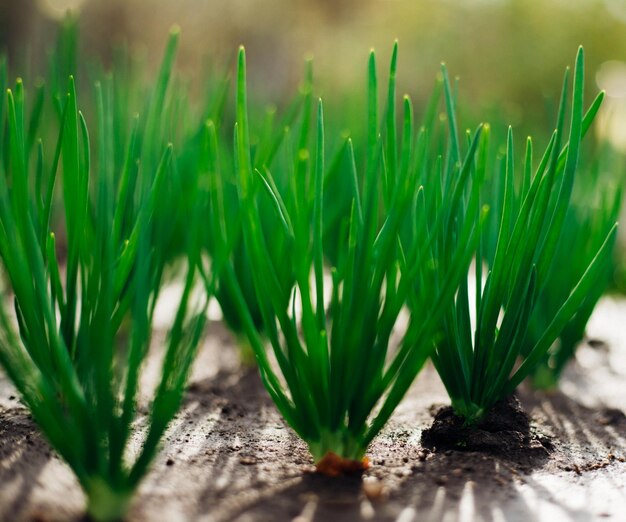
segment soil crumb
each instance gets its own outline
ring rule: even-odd
[[[432,425],[423,431],[421,439],[423,446],[430,449],[445,450],[474,451],[487,453],[510,460],[546,459],[554,447],[548,437],[540,434],[531,427],[530,419],[515,396],[510,396],[496,403],[483,420],[475,426],[465,426],[462,418],[456,415],[451,406],[441,407],[436,411]]]

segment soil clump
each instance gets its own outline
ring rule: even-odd
[[[523,408],[516,396],[510,396],[495,404],[483,419],[473,426],[466,425],[464,419],[457,415],[450,405],[435,409],[433,424],[422,432],[421,441],[424,448],[440,450],[475,451],[486,453],[513,461],[518,461],[530,464],[538,464],[548,458],[554,447],[550,437],[541,433],[531,425],[530,418]]]

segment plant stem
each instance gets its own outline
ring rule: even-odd
[[[132,491],[127,489],[117,490],[113,488],[104,480],[100,478],[94,478],[89,481],[89,485],[84,487],[85,493],[87,497],[87,517],[95,522],[115,522],[123,520],[129,507],[132,496]]]
[[[327,431],[323,432],[319,441],[313,441],[309,442],[309,448],[315,462],[319,462],[327,453],[331,452],[342,458],[349,460],[361,460],[365,454],[365,449],[359,439],[344,429],[332,432]]]

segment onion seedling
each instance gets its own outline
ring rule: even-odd
[[[603,96],[598,96],[587,113],[583,114],[584,55],[581,47],[577,55],[574,75],[571,120],[568,143],[562,149],[569,72],[565,76],[556,129],[532,177],[532,140],[527,142],[520,204],[515,204],[513,132],[509,129],[499,207],[491,214],[497,218],[498,236],[492,248],[486,231],[479,243],[476,255],[475,300],[471,299],[467,280],[462,283],[458,293],[451,301],[443,322],[444,336],[438,343],[432,359],[450,396],[454,410],[469,424],[477,423],[495,403],[514,391],[523,379],[534,371],[565,327],[579,311],[598,283],[599,273],[605,270],[605,258],[614,240],[616,225],[612,224],[609,230],[598,230],[594,253],[575,280],[569,281],[566,289],[552,308],[545,324],[535,335],[533,345],[528,349],[524,348],[530,320],[537,308],[541,294],[547,288],[555,254],[566,221],[577,166],[581,140],[597,113]],[[489,133],[485,131],[478,150],[476,170],[484,170]],[[464,219],[475,219],[469,214],[458,214],[449,235],[455,239]],[[444,82],[447,104],[455,104],[446,75]],[[456,135],[455,121],[450,120],[452,136]],[[472,329],[471,309],[475,311],[475,327]]]
[[[252,276],[254,268],[243,238],[241,205],[237,192],[236,172],[232,152],[223,145],[224,122],[216,119],[209,119],[205,125],[198,145],[199,155],[197,162],[199,181],[205,192],[205,213],[208,225],[202,236],[208,255],[227,256],[237,288],[234,288],[227,275],[218,274],[215,296],[219,303],[226,323],[239,339],[244,360],[255,359],[246,343],[244,323],[237,302],[239,292],[245,301],[255,329],[262,333],[263,327],[260,300],[268,300],[268,296],[256,294]],[[285,198],[290,177],[301,174],[292,171],[294,167],[289,156],[291,129],[297,130],[299,143],[303,147],[308,143],[311,125],[312,87],[312,63],[307,61],[305,79],[300,93],[289,105],[283,117],[275,124],[275,109],[267,109],[265,121],[255,135],[254,167],[262,171],[270,168],[273,173],[274,189]],[[276,264],[282,263],[290,247],[288,239],[273,232],[282,225],[270,201],[262,200],[258,206],[263,230],[267,237],[268,254]],[[278,270],[284,286],[289,288],[293,283],[293,277],[287,265]],[[221,244],[222,235],[227,238],[228,245]],[[289,305],[286,299],[284,307]]]
[[[571,207],[568,211],[559,243],[554,255],[544,289],[537,297],[537,302],[529,321],[524,350],[528,352],[536,343],[548,325],[549,318],[554,317],[564,298],[570,292],[572,287],[580,278],[601,246],[605,238],[618,219],[622,198],[622,191],[610,185],[603,188],[596,172],[585,172],[590,179],[582,177],[580,189],[574,195]],[[600,266],[596,272],[595,279],[588,293],[576,312],[563,328],[558,337],[532,375],[532,383],[537,388],[550,388],[556,386],[559,378],[566,365],[574,355],[576,347],[584,336],[587,323],[598,301],[608,286],[614,265],[613,259],[616,236],[613,235],[598,261]]]
[[[137,398],[142,364],[149,353],[152,316],[161,285],[165,257],[159,253],[154,240],[161,233],[153,218],[158,209],[168,202],[167,180],[171,175],[172,145],[162,150],[152,173],[136,166],[142,150],[137,145],[137,124],[126,146],[126,160],[123,172],[109,175],[112,128],[110,121],[110,100],[97,87],[98,139],[90,144],[88,127],[78,108],[73,78],[63,104],[55,157],[51,164],[47,187],[42,185],[44,162],[42,145],[38,146],[35,160],[28,154],[24,89],[20,80],[2,105],[2,129],[6,124],[8,148],[2,147],[0,194],[0,258],[13,295],[4,294],[0,314],[0,362],[49,442],[75,474],[87,498],[87,515],[100,522],[123,518],[133,494],[154,457],[163,434],[178,409],[203,326],[204,308],[197,309],[190,296],[200,249],[191,232],[186,253],[188,268],[183,292],[167,342],[160,377],[143,429],[137,430]],[[61,253],[49,223],[56,181],[60,181],[65,225],[56,229],[66,238],[67,250],[64,266],[58,266]],[[144,190],[129,190],[135,176],[147,179]],[[179,202],[196,223],[193,200]],[[14,305],[14,316],[4,308],[10,298]],[[56,180],[59,161],[62,168],[62,179]],[[92,164],[92,147],[98,160]]]
[[[403,138],[399,144],[392,136],[385,145],[379,134],[377,78],[374,53],[369,56],[369,83],[367,163],[364,179],[360,179],[353,156],[345,173],[351,184],[351,201],[347,241],[338,246],[337,262],[330,270],[331,287],[329,303],[325,300],[328,283],[325,279],[323,229],[323,200],[325,143],[322,102],[318,104],[315,150],[299,145],[293,153],[294,174],[290,179],[287,201],[276,188],[271,172],[252,169],[247,106],[245,51],[239,49],[235,146],[243,235],[253,268],[252,276],[261,309],[264,327],[272,348],[268,352],[253,325],[244,299],[238,300],[264,384],[284,418],[307,444],[319,471],[332,475],[363,468],[363,459],[370,442],[383,427],[429,355],[446,303],[452,298],[474,250],[478,227],[467,222],[456,248],[447,250],[444,264],[429,237],[444,233],[444,226],[427,227],[423,190],[415,183],[424,161],[424,131],[415,137],[410,98],[404,98]],[[464,163],[463,172],[442,195],[441,211],[455,214],[478,140],[479,130]],[[410,298],[415,308],[398,347],[390,347],[390,339],[403,305]],[[259,207],[264,198],[272,204],[281,226],[271,231],[263,229]],[[278,234],[291,245],[280,261],[268,255],[267,241]],[[405,249],[399,235],[407,220],[412,219],[413,241]],[[389,91],[395,96],[396,47],[392,59]],[[285,284],[284,271],[294,275],[295,287]],[[388,111],[389,121],[395,121],[394,103]],[[352,144],[346,150],[352,156]]]

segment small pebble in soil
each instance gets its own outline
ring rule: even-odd
[[[383,483],[374,477],[366,477],[363,481],[363,486],[362,484],[363,491],[367,498],[371,501],[379,501],[384,500],[387,494],[387,491]]]
[[[442,476],[436,477],[434,480],[436,484],[442,486],[448,483],[448,477],[444,475]]]
[[[240,464],[248,466],[257,464],[258,460],[255,457],[251,456],[241,456],[239,460]]]

